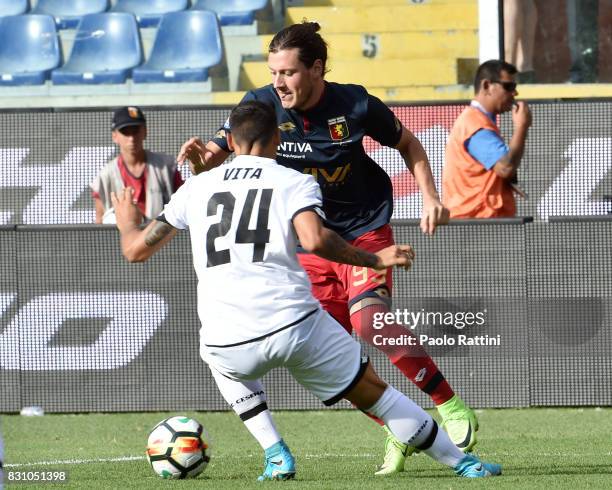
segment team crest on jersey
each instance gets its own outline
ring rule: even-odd
[[[332,140],[337,141],[341,141],[349,136],[349,132],[348,125],[344,116],[342,116],[327,120],[330,133]]]
[[[293,131],[296,127],[295,124],[289,121],[285,122],[284,122],[277,127],[282,131],[285,132]]]

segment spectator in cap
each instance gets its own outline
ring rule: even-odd
[[[96,223],[116,223],[111,200],[111,192],[117,193],[128,187],[133,187],[135,203],[146,220],[154,219],[161,211],[172,195],[183,183],[174,158],[166,154],[152,152],[144,149],[144,142],[147,135],[146,120],[141,108],[130,106],[115,110],[112,120],[112,139],[119,149],[119,155],[106,163],[96,178],[90,185],[96,209]]]

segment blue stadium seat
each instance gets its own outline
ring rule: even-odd
[[[133,13],[137,19],[140,27],[149,27],[158,25],[162,16],[167,13],[175,12],[184,10],[189,7],[189,0],[117,0],[117,2],[111,10],[116,11]]]
[[[0,85],[42,85],[48,77],[51,70],[60,65],[61,57],[58,36],[55,23],[52,17],[44,15],[20,15],[0,17]]]
[[[50,15],[54,17],[59,29],[71,29],[76,28],[82,16],[84,15],[105,12],[109,7],[109,0],[38,0],[37,4],[31,13]]]
[[[144,65],[133,70],[133,83],[162,82],[185,82],[206,81],[208,77],[208,69],[218,64],[222,60],[223,52],[220,30],[217,19],[214,13],[209,11],[186,11],[166,14],[161,20],[149,59]]]
[[[249,25],[253,23],[255,19],[255,12],[263,8],[268,4],[268,0],[196,0],[192,8],[193,10],[210,10],[216,13],[220,21],[221,25]]]
[[[19,15],[24,13],[28,10],[29,6],[29,0],[0,0],[0,17],[14,15]]]
[[[124,83],[129,74],[130,69],[140,64],[143,58],[138,26],[135,18],[131,13],[112,13],[92,14],[84,16],[78,26],[75,40],[69,60],[64,66],[53,71],[52,76],[53,83],[58,85],[67,84],[95,84]]]

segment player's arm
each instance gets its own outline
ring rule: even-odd
[[[174,237],[177,230],[165,222],[154,220],[142,230],[139,226],[142,220],[142,216],[138,208],[133,202],[133,189],[129,187],[116,194],[111,192],[111,197],[116,216],[117,226],[121,236],[121,249],[124,256],[129,262],[144,262],[153,255]]]
[[[191,172],[196,175],[202,172],[207,171],[220,165],[226,160],[230,153],[226,151],[213,141],[204,144],[203,141],[196,137],[193,137],[183,144],[177,156],[177,160],[181,166],[186,160],[189,164]]]
[[[374,254],[351,245],[332,230],[324,227],[319,216],[313,210],[304,210],[293,217],[293,224],[302,247],[309,252],[331,261],[380,270],[393,266],[397,266],[409,269],[415,256],[414,252],[409,245],[394,245],[386,248]]]
[[[400,122],[386,105],[376,97],[368,94],[367,114],[365,118],[365,125],[366,133],[381,144],[394,148],[399,151],[409,170],[414,176],[423,197],[423,208],[420,226],[423,232],[427,234],[433,234],[438,225],[447,224],[449,217],[449,211],[442,205],[437,191],[427,155],[419,140]]]
[[[198,138],[192,138],[183,144],[177,157],[179,164],[188,161],[192,173],[196,175],[202,172],[210,170],[222,164],[227,158],[231,152],[228,146],[226,135],[230,130],[228,120],[223,126],[208,143],[204,144],[204,142]],[[240,102],[257,99],[253,92],[247,92]]]
[[[410,171],[413,175],[422,194],[423,198],[423,208],[420,226],[422,231],[427,234],[433,234],[437,226],[447,224],[450,216],[449,211],[442,204],[436,188],[434,179],[426,152],[419,140],[406,128],[402,124],[402,129],[400,139],[398,143],[395,147],[400,153]]]

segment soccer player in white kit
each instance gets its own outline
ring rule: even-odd
[[[395,266],[409,268],[415,255],[408,245],[393,245],[373,254],[352,246],[334,232],[324,227],[321,217],[321,191],[313,177],[276,164],[274,159],[280,138],[273,109],[260,101],[247,101],[237,106],[230,115],[231,134],[227,139],[237,155],[232,162],[191,178],[175,193],[158,218],[141,231],[139,211],[132,201],[132,190],[128,188],[113,197],[123,254],[129,261],[144,261],[160,249],[181,229],[190,229],[194,265],[198,278],[198,312],[202,325],[200,332],[200,354],[210,368],[221,391],[265,450],[265,470],[259,479],[289,479],[295,475],[295,462],[288,447],[277,433],[266,406],[260,402],[264,391],[259,379],[275,367],[285,367],[297,381],[329,406],[343,398],[383,420],[398,439],[452,468],[461,476],[480,477],[501,474],[501,467],[462,453],[429,415],[411,400],[381,380],[361,352],[360,345],[324,310],[312,295],[309,279],[296,258],[297,239],[305,250],[333,261],[377,269]],[[248,409],[239,409],[231,401],[239,393],[251,394],[246,396]]]

